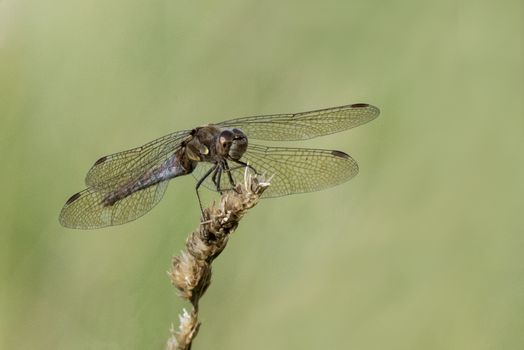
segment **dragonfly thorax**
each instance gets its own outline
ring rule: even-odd
[[[235,128],[230,130],[223,130],[220,134],[217,140],[216,148],[218,155],[231,158],[231,159],[238,160],[242,157],[246,150],[248,145],[248,141],[246,135],[240,130]]]

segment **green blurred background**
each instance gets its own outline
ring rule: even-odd
[[[243,220],[225,252],[214,264],[214,282],[201,303],[202,328],[193,349],[524,349],[524,228],[523,221],[524,134],[523,1],[319,1],[84,1],[0,1],[0,216],[0,348],[10,349],[162,349],[179,311],[188,305],[178,299],[166,275],[172,256],[180,251],[187,235],[198,225],[199,214],[192,176],[173,181],[163,201],[146,217],[124,226],[85,232],[61,228],[56,218],[66,198],[83,187],[84,174],[98,157],[145,143],[172,131],[246,115],[299,111],[359,102],[373,103],[383,110],[379,119],[357,129],[301,144],[339,149],[350,153],[359,161],[361,172],[352,182],[323,192],[264,201]]]

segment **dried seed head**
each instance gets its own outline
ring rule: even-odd
[[[201,323],[198,322],[196,311],[195,313],[194,310],[190,313],[184,308],[183,311],[179,318],[180,325],[178,330],[175,330],[173,325],[171,328],[171,335],[167,342],[166,350],[186,350],[190,349],[192,341],[197,334]]]
[[[222,196],[218,206],[215,202],[208,208],[204,209],[204,218],[196,231],[192,232],[186,241],[186,246],[179,256],[173,258],[171,271],[167,272],[171,281],[178,290],[179,296],[191,302],[193,309],[189,314],[185,309],[180,317],[180,325],[178,331],[172,330],[172,334],[167,343],[167,350],[189,350],[192,342],[198,331],[200,324],[198,320],[198,302],[210,285],[212,272],[211,267],[212,262],[224,249],[227,244],[229,236],[237,227],[240,220],[247,211],[258,203],[260,197],[270,183],[260,176],[248,171],[246,166],[243,183],[237,185],[235,191],[229,191]]]

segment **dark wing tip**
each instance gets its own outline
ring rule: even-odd
[[[365,103],[355,103],[348,106],[351,108],[360,109],[358,108],[368,109],[373,111],[374,117],[377,117],[380,113],[380,109],[377,107],[376,106]]]
[[[370,106],[369,104],[363,103],[354,103],[356,104],[351,104],[350,107],[355,108],[366,108]]]
[[[72,203],[78,199],[81,195],[81,192],[79,192],[73,195],[66,201],[65,205],[68,205]]]
[[[332,153],[332,155],[336,157],[348,159],[351,158],[349,155],[344,152],[335,150],[334,150],[330,152]]]
[[[94,163],[94,166],[98,165],[106,161],[108,157],[107,156],[103,156]]]
[[[332,150],[331,153],[334,156],[339,158],[344,159],[347,161],[351,168],[350,174],[351,173],[350,179],[351,178],[358,174],[359,170],[358,164],[351,156],[344,152],[336,150]]]

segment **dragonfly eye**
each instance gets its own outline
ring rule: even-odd
[[[219,138],[218,136],[218,141],[217,148],[218,154],[226,155],[229,151],[233,142],[233,134],[230,130],[225,130],[221,132]]]
[[[223,130],[225,131],[222,131],[219,137],[219,144],[224,148],[226,148],[231,145],[232,142],[234,138],[234,136],[232,132],[228,130]]]

